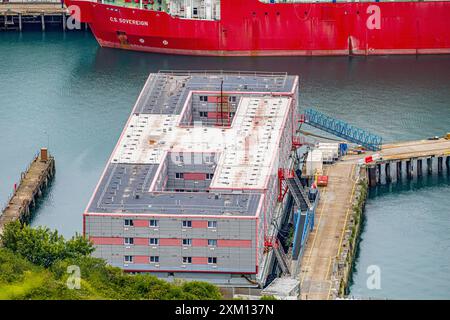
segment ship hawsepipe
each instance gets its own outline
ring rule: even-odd
[[[188,7],[175,14],[169,10],[153,10],[155,0],[114,0],[114,2],[79,0],[64,0],[77,21],[88,23],[100,46],[158,53],[213,56],[298,56],[413,54],[450,54],[450,1],[401,1],[379,2],[315,2],[307,3],[296,0],[286,2],[265,0],[203,0],[215,3],[214,12],[208,12],[199,18],[192,14],[193,8]],[[179,6],[197,0],[161,0],[165,3],[174,3]]]

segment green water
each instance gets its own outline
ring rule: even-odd
[[[381,135],[388,141],[418,139],[450,131],[450,56],[387,57],[354,58],[338,57],[316,58],[220,58],[184,57],[145,54],[100,48],[89,33],[25,32],[21,36],[17,33],[0,33],[0,203],[4,203],[22,171],[39,148],[48,144],[56,159],[57,171],[55,180],[36,213],[32,224],[58,228],[65,236],[81,231],[81,215],[149,72],[165,69],[209,69],[282,71],[301,75],[301,106],[314,107]],[[398,298],[450,298],[450,193],[449,178],[426,180],[423,185],[398,187],[387,193],[379,191],[367,203],[366,218],[351,290],[351,295],[367,297]],[[381,271],[381,290],[369,290],[366,286],[366,270],[368,265],[378,265]]]

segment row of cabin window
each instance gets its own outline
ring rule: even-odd
[[[237,97],[235,96],[229,96],[228,98],[229,102],[235,102],[237,101]],[[208,96],[199,96],[200,101],[204,102],[208,102]]]
[[[185,228],[191,228],[192,226],[192,221],[190,220],[186,220],[182,221],[182,227]],[[159,225],[159,220],[156,220],[152,219],[150,220],[149,221],[149,227],[158,227]],[[134,226],[133,220],[131,219],[124,219],[124,226]],[[208,228],[217,228],[217,221],[208,221]]]
[[[152,263],[159,263],[159,256],[150,256],[149,258],[149,262]],[[133,263],[133,256],[129,255],[125,255],[124,258],[124,262],[127,263]]]
[[[206,111],[199,111],[199,117],[202,117],[207,118],[208,116],[208,112]],[[235,113],[236,112],[229,112],[229,116],[232,117],[234,117]]]
[[[175,179],[184,179],[184,173],[175,173]],[[212,173],[206,173],[206,180],[212,180],[214,174]]]
[[[124,240],[124,244],[127,245],[133,245],[134,243],[134,238],[129,237],[125,237]],[[149,245],[159,245],[159,238],[149,238]],[[191,239],[185,238],[187,239],[182,239],[182,245],[185,246],[191,246],[192,244],[192,239]],[[217,246],[217,240],[215,239],[208,239],[208,246]]]
[[[214,155],[208,156],[209,155],[204,155],[203,158],[204,158],[204,162],[207,163],[213,163],[214,161]],[[178,155],[180,156],[176,156],[175,159],[178,162],[184,162],[184,156],[182,155]],[[206,116],[204,117],[207,117],[207,113]]]
[[[159,263],[159,256],[150,256],[149,258],[149,262],[152,263]],[[192,262],[192,257],[182,257],[182,263],[185,264],[191,264]],[[125,255],[127,256],[124,256],[124,262],[127,263],[133,263],[133,256],[129,255]],[[208,257],[208,264],[217,264],[217,257]]]

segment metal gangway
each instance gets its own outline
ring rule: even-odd
[[[368,150],[377,151],[381,149],[382,141],[382,137],[371,133],[365,130],[356,127],[344,121],[333,118],[314,109],[307,109],[303,115],[301,115],[300,122],[304,123],[337,136],[351,142],[362,146]]]
[[[277,239],[274,246],[273,251],[275,255],[283,274],[290,275],[291,273],[289,265],[289,259],[286,255],[283,250],[283,248],[279,240],[280,239]]]
[[[311,204],[308,197],[307,192],[303,186],[295,171],[290,174],[292,175],[287,176],[285,180],[290,192],[292,195],[296,203],[299,208],[304,211],[310,208]]]

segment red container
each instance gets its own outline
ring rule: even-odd
[[[365,158],[365,163],[369,163],[373,161],[373,157],[372,156],[368,156],[366,157]]]
[[[318,186],[327,186],[328,184],[328,176],[318,176],[317,182]]]

